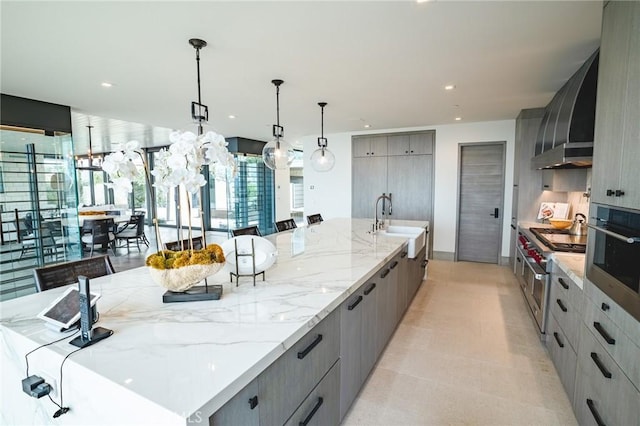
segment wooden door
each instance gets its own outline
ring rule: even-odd
[[[489,263],[499,263],[502,237],[505,149],[505,141],[495,143],[469,144],[460,144],[459,155],[458,222],[456,252],[456,259],[460,261],[469,261]]]
[[[432,177],[433,155],[411,155],[407,156],[388,156],[388,183],[387,188],[392,197],[392,214],[391,219],[414,220],[431,220],[432,192]]]
[[[355,157],[352,161],[352,217],[357,218],[374,218],[374,205],[378,196],[387,192],[387,157]]]

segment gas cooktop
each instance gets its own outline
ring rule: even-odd
[[[577,253],[585,253],[586,247],[587,236],[578,236],[569,234],[569,230],[565,230],[550,228],[529,228],[530,231],[542,242],[553,251]]]

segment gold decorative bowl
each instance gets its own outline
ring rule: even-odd
[[[552,226],[557,229],[566,229],[572,226],[573,224],[573,220],[565,219],[556,219],[550,218],[549,221]]]
[[[151,277],[154,281],[170,291],[177,292],[184,292],[209,276],[213,275],[219,271],[224,265],[224,263],[214,263],[203,265],[199,264],[182,266],[183,267],[168,269],[158,269],[151,267],[148,268]]]

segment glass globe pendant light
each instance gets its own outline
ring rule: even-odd
[[[279,93],[280,85],[285,81],[276,79],[271,81],[276,87],[277,119],[277,124],[273,125],[273,135],[274,139],[267,143],[262,150],[262,155],[265,165],[272,170],[289,168],[293,161],[295,153],[291,145],[283,140],[284,128],[280,126],[279,115]]]
[[[314,170],[320,172],[326,172],[331,170],[335,164],[335,156],[327,147],[327,140],[323,134],[323,125],[324,107],[328,104],[325,102],[319,102],[318,104],[321,108],[321,137],[318,138],[318,144],[319,148],[314,151],[311,156],[311,165]]]

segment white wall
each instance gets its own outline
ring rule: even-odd
[[[502,256],[509,257],[509,232],[512,198],[515,120],[498,121],[442,125],[333,134],[326,135],[329,149],[336,155],[336,165],[332,171],[325,173],[317,173],[308,165],[311,154],[317,147],[316,136],[302,138],[306,165],[304,169],[305,199],[305,214],[320,213],[326,218],[351,216],[351,137],[355,135],[379,133],[389,133],[407,131],[436,130],[435,151],[435,177],[434,216],[432,226],[434,251],[453,253],[455,249],[458,159],[458,144],[463,143],[506,141],[505,187],[503,213]]]
[[[275,221],[289,219],[291,215],[290,188],[290,169],[285,169],[283,170],[275,170],[274,173],[275,195]]]

